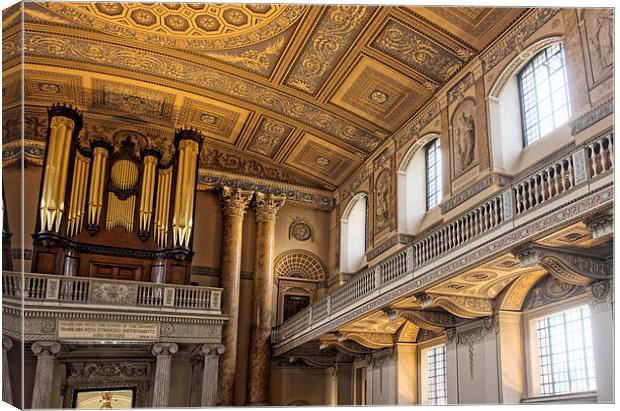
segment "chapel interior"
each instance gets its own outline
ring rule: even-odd
[[[612,8],[526,8],[458,6],[80,2],[33,2],[21,2],[2,10],[2,36],[2,400],[19,408],[139,408],[268,405],[414,405],[614,402],[613,225],[614,157],[614,14]]]

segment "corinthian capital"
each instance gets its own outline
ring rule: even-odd
[[[239,216],[243,216],[254,192],[251,191],[243,190],[237,188],[223,187],[221,192],[221,196],[224,215],[226,216],[230,215]]]
[[[277,212],[285,203],[285,198],[271,194],[257,193],[255,198],[254,205],[256,209],[256,220],[261,221],[266,220],[275,221]]]

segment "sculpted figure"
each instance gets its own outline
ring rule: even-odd
[[[455,168],[457,172],[463,171],[468,166],[474,162],[475,158],[475,148],[476,144],[475,137],[475,122],[472,113],[464,110],[456,118],[456,126],[454,143],[456,147]]]

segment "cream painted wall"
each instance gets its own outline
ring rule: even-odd
[[[271,405],[284,406],[296,401],[304,401],[312,405],[323,405],[327,403],[327,390],[325,389],[329,371],[327,369],[309,368],[279,368],[272,362],[270,391]]]

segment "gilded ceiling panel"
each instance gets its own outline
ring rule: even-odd
[[[319,22],[298,58],[286,79],[285,84],[311,94],[315,94],[323,84],[373,15],[377,8],[360,5],[343,5],[326,8]]]
[[[149,88],[137,86],[133,84],[129,84],[99,79],[96,78],[92,80],[92,93],[90,105],[90,109],[118,112],[142,119],[153,119],[168,122],[172,121],[174,103],[176,95]],[[72,99],[52,98],[48,96],[50,101],[77,101]]]
[[[294,130],[294,127],[271,118],[267,117],[263,117],[247,145],[247,149],[250,151],[273,159],[275,155],[286,140]]]
[[[232,144],[234,145],[251,112],[233,105],[227,104],[221,101],[205,99],[197,100],[186,98],[183,101],[177,121],[178,124],[194,127],[201,131],[207,138],[211,138]]]
[[[442,82],[448,81],[464,64],[467,60],[473,57],[473,53],[464,48],[453,52],[443,47],[443,46],[402,23],[394,19],[388,19],[371,45],[375,49],[416,70],[421,72],[429,78]]]
[[[48,72],[36,71],[27,71],[24,76],[25,80],[25,98],[28,100],[51,101],[70,101],[79,104],[83,104],[84,100],[81,77],[73,75],[58,75],[51,79]]]
[[[84,25],[95,31],[168,47],[183,49],[218,50],[241,47],[260,42],[277,36],[297,21],[308,7],[301,5],[280,5],[258,4],[253,5],[233,4],[179,3],[80,3],[49,2],[39,3],[55,13],[78,24]]]
[[[363,118],[367,118],[376,124],[392,132],[405,121],[430,97],[431,93],[421,85],[395,71],[383,64],[366,57],[362,57],[339,87],[330,102],[350,111]]]
[[[336,186],[341,183],[346,176],[358,165],[359,160],[344,149],[327,142],[315,136],[305,133],[298,143],[286,159],[284,163],[301,171],[319,178]]]

